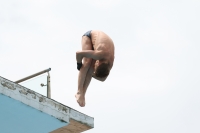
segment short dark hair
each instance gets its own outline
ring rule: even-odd
[[[103,78],[109,75],[109,64],[107,63],[101,63],[97,68],[95,72],[96,77]]]

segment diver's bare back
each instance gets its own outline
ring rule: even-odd
[[[111,67],[113,66],[114,58],[114,44],[112,40],[108,35],[101,31],[93,30],[91,31],[91,35],[92,37],[91,38],[94,50],[100,51],[103,50],[101,51],[105,51],[109,54],[107,54],[106,60],[108,60],[110,65],[111,65]]]

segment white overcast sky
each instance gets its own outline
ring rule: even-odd
[[[90,0],[17,0],[0,0],[0,76],[8,79],[14,81],[51,67],[51,78],[52,98],[79,111],[95,118],[95,128],[86,132],[88,133],[200,133],[200,115],[200,31],[200,0]],[[113,68],[107,80],[103,83],[92,79],[86,95],[86,107],[82,108],[78,106],[74,96],[77,90],[77,80],[78,72],[76,68],[75,52],[81,49],[81,37],[86,31],[95,29],[101,30],[108,34],[113,40],[115,44],[115,60]],[[40,83],[46,83],[46,74],[21,84],[40,93],[45,94],[46,92],[45,88],[40,87]]]

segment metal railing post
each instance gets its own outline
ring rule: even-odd
[[[50,79],[50,75],[48,71],[47,82],[47,97],[50,98],[51,98],[51,90]]]

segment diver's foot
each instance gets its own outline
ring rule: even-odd
[[[85,105],[85,96],[77,92],[77,94],[75,96],[78,103],[81,107],[84,107]]]

